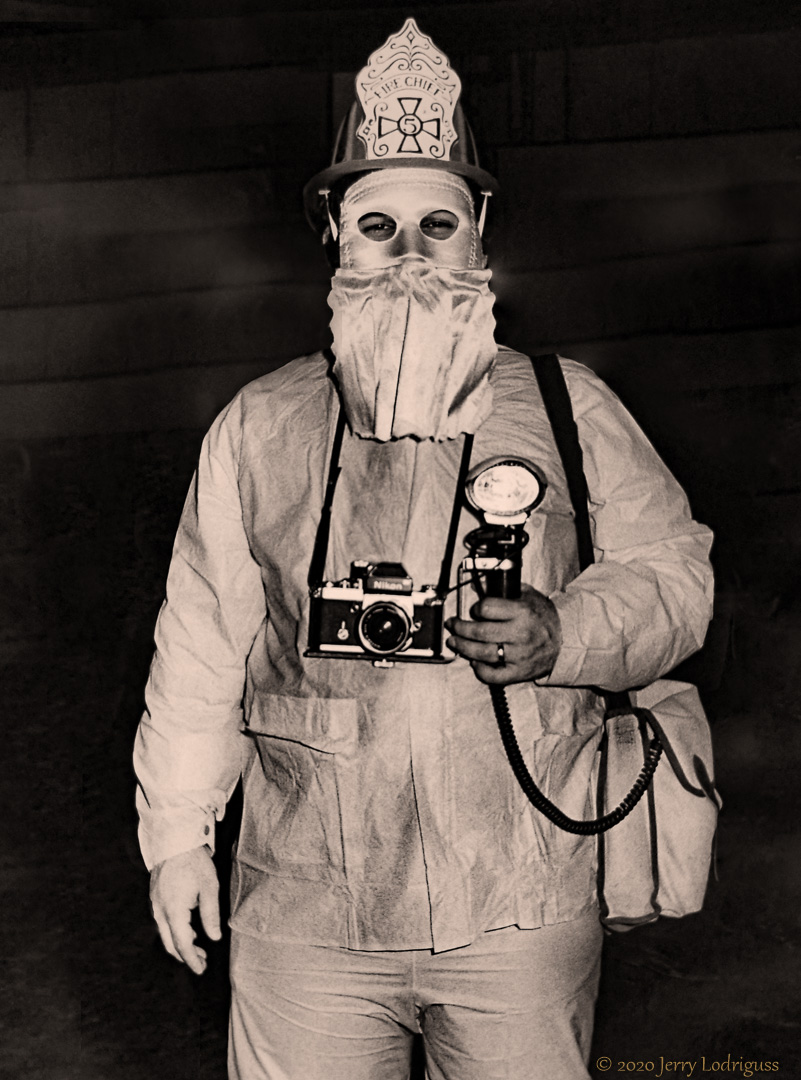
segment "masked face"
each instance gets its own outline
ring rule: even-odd
[[[346,192],[342,206],[340,229],[340,268],[334,276],[331,294],[334,370],[351,427],[360,436],[384,441],[407,437],[441,440],[476,431],[491,411],[492,395],[489,377],[497,352],[494,340],[493,297],[488,288],[490,272],[485,269],[470,191],[461,177],[435,170],[394,168],[364,176]]]
[[[343,199],[340,224],[340,265],[347,269],[364,270],[388,267],[405,259],[421,259],[437,267],[456,270],[482,268],[485,263],[477,228],[472,196],[466,182],[454,174],[432,170],[397,168],[370,173],[351,186]]]

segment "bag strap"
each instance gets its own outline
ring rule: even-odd
[[[589,495],[583,465],[583,456],[569,393],[559,359],[555,353],[531,358],[545,409],[565,472],[569,494],[573,508],[578,548],[579,564],[581,572],[594,563],[594,553],[590,527],[588,506]]]
[[[534,371],[564,470],[574,514],[580,572],[595,562],[588,508],[589,493],[583,466],[583,455],[568,389],[559,358],[555,353],[531,358]],[[631,701],[627,691],[603,692],[607,715],[631,711]]]
[[[580,567],[582,571],[595,562],[589,518],[588,503],[589,494],[583,468],[583,457],[569,393],[559,359],[555,354],[531,358],[534,370],[559,454],[562,460],[574,513]],[[571,819],[542,793],[534,781],[521,754],[514,730],[504,687],[491,684],[490,691],[501,736],[509,762],[521,787],[531,803],[561,830],[580,835],[596,835],[608,830],[621,821],[633,810],[649,786],[661,756],[663,747],[658,735],[651,740],[639,775],[628,793],[614,810],[594,820]],[[616,713],[630,712],[635,715],[643,732],[652,719],[649,710],[634,708],[627,692],[603,692],[606,706],[605,720]],[[604,753],[608,750],[608,736],[605,732],[601,748]]]

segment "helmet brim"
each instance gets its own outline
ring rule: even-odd
[[[489,173],[477,166],[456,160],[442,161],[426,158],[415,161],[406,156],[382,159],[361,159],[344,161],[334,164],[317,174],[304,186],[303,195],[306,216],[313,229],[321,235],[329,225],[325,199],[321,193],[331,189],[334,185],[350,176],[356,176],[372,171],[395,168],[430,169],[458,174],[477,187],[479,191],[495,195],[499,189],[498,181]]]

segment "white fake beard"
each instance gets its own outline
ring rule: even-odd
[[[492,393],[489,377],[497,353],[492,312],[495,297],[489,291],[490,270],[455,270],[436,267],[414,260],[375,270],[337,270],[328,302],[334,313],[331,324],[336,362],[333,370],[341,390],[345,411],[352,430],[361,436],[386,441],[407,436],[441,441],[476,431],[492,410]]]

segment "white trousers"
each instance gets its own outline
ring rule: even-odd
[[[602,933],[596,912],[575,921],[534,930],[503,929],[486,933],[469,946],[442,953],[428,951],[372,952],[277,942],[233,933],[231,961],[232,1002],[229,1051],[229,1080],[408,1080],[413,1034],[422,1032],[429,1080],[585,1080],[599,976]]]

